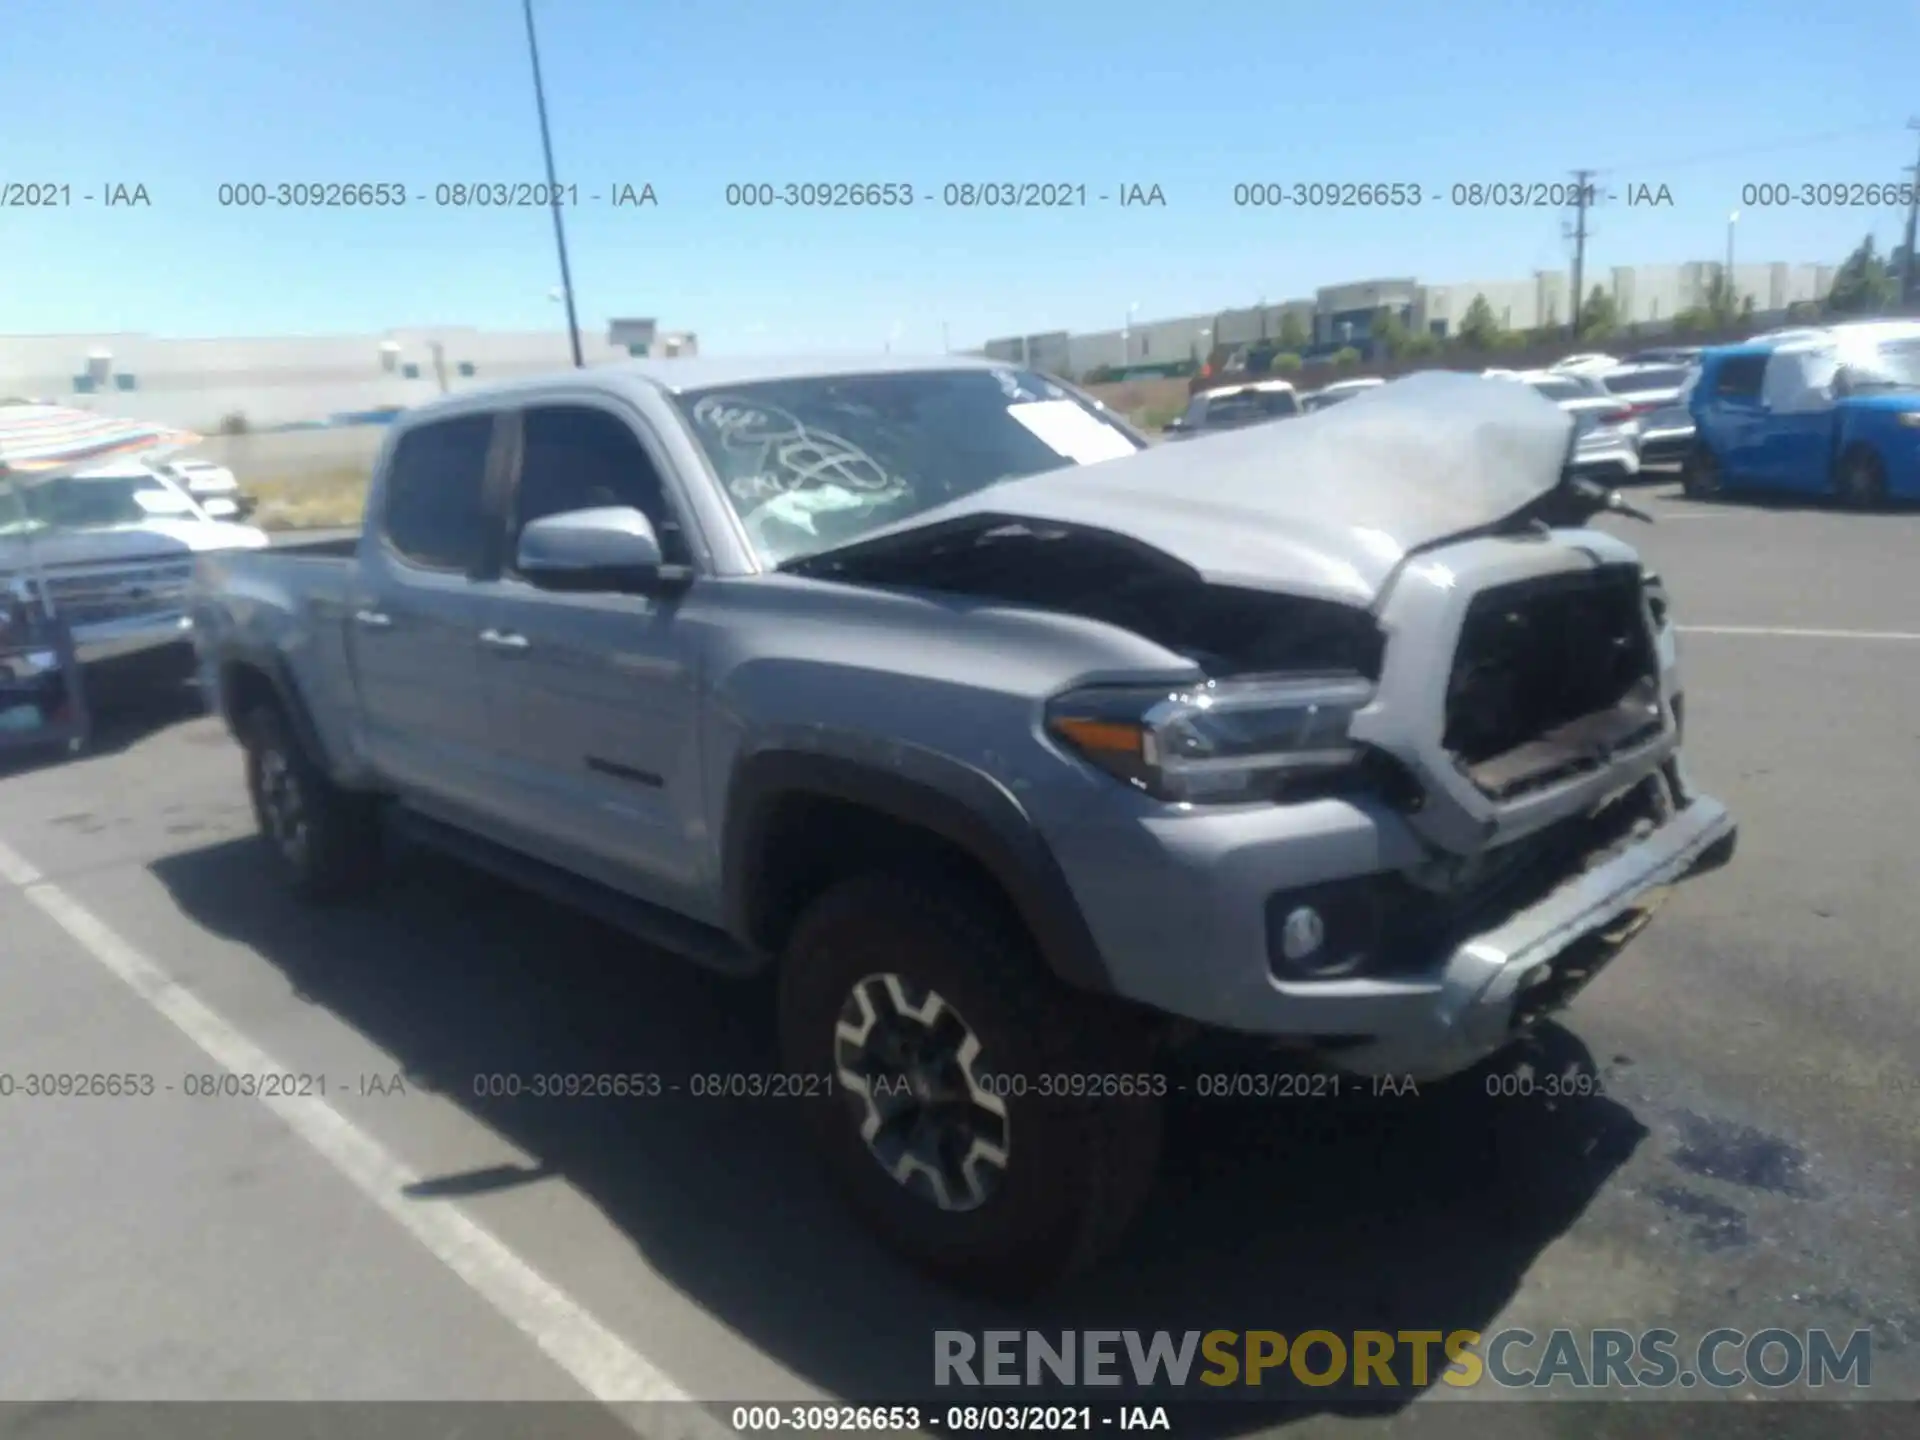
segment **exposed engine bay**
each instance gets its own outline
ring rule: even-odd
[[[1008,518],[996,526],[973,519],[952,527],[915,533],[897,546],[798,562],[789,568],[799,573],[987,598],[1100,620],[1131,631],[1192,660],[1214,679],[1257,673],[1350,674],[1377,680],[1385,642],[1371,615],[1361,609],[1322,600],[1208,584],[1186,567],[1145,544],[1117,534]]]

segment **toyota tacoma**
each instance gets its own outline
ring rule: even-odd
[[[1097,402],[1050,377],[983,360],[640,363],[449,396],[401,416],[376,463],[362,535],[333,552],[205,555],[198,563],[192,627],[205,683],[239,739],[259,826],[298,891],[325,900],[369,883],[388,827],[598,915],[649,944],[734,974],[775,973],[780,1044],[831,1179],[880,1238],[950,1282],[998,1295],[1033,1291],[1108,1250],[1150,1189],[1172,1068],[1198,1045],[1268,1046],[1333,1074],[1444,1078],[1505,1050],[1619,952],[1671,884],[1732,854],[1734,821],[1681,767],[1683,694],[1665,593],[1625,541],[1589,523],[1618,499],[1572,477],[1573,419],[1526,387],[1442,374],[1405,379],[1290,423],[1157,447]]]

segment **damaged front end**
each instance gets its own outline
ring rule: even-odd
[[[1348,723],[1371,700],[1384,655],[1383,632],[1365,609],[1317,598],[1213,584],[1159,550],[1105,530],[996,517],[916,533],[893,545],[803,563],[805,572],[862,584],[906,587],[1095,620],[1130,632],[1189,662],[1203,678],[1186,682],[1096,685],[1051,698],[1046,708],[1046,729],[1062,746],[1120,781],[1159,799],[1193,805],[1275,801],[1367,789],[1394,796],[1409,791],[1402,769],[1386,754],[1350,741]]]

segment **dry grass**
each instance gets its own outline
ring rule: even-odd
[[[283,530],[358,526],[361,521],[370,474],[366,469],[349,466],[294,476],[262,480],[249,478],[243,488],[257,500],[257,507],[249,521],[267,530]]]
[[[1144,428],[1158,429],[1169,419],[1185,410],[1187,403],[1189,382],[1182,378],[1155,378],[1083,387],[1091,394]]]

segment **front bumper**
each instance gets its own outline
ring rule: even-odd
[[[119,659],[176,645],[189,644],[193,635],[191,619],[186,613],[174,611],[74,626],[73,640],[76,658],[84,665]]]
[[[1642,435],[1640,443],[1640,458],[1643,463],[1670,463],[1684,458],[1694,443],[1695,431],[1692,426],[1647,431]]]
[[[1410,872],[1434,856],[1396,813],[1368,803],[1330,800],[1292,806],[1146,820],[1122,832],[1058,836],[1054,846],[1081,902],[1118,994],[1179,1021],[1312,1052],[1351,1072],[1434,1079],[1458,1072],[1502,1048],[1538,1016],[1559,1008],[1630,939],[1667,891],[1737,832],[1733,816],[1711,796],[1690,796],[1664,821],[1515,910],[1491,911],[1485,924],[1411,970],[1389,966],[1345,979],[1286,979],[1276,973],[1267,909],[1276,895]],[[1651,779],[1679,793],[1677,758]]]
[[[1644,928],[1672,885],[1690,875],[1711,852],[1728,850],[1737,830],[1732,816],[1719,801],[1700,795],[1651,834],[1497,926],[1455,947],[1443,964],[1416,1026],[1333,1054],[1338,1066],[1358,1073],[1437,1078],[1460,1072],[1504,1047],[1537,1019],[1563,1007]]]
[[[1630,443],[1621,442],[1610,444],[1576,448],[1570,466],[1575,474],[1585,477],[1631,479],[1639,474],[1642,461],[1642,448]]]

